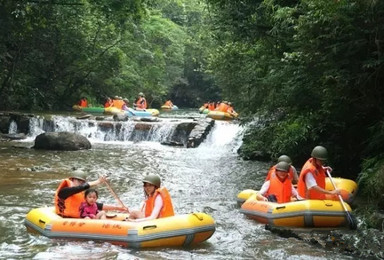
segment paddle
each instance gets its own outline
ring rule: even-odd
[[[134,110],[130,108],[129,107],[127,111],[133,115],[131,116],[135,116],[137,115],[133,112]]]
[[[129,210],[123,203],[119,198],[110,185],[108,181],[109,180],[105,180],[105,183],[107,187],[116,200],[120,206],[127,209],[129,213]]]
[[[338,197],[343,208],[346,214],[350,229],[354,230],[357,229],[357,224],[350,213],[347,209],[345,205],[344,206],[344,201],[341,195],[338,195]],[[336,186],[333,180],[329,170],[326,170],[327,174],[334,188],[335,190],[336,188]]]

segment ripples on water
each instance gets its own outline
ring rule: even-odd
[[[236,195],[242,190],[249,188],[260,188],[270,164],[240,160],[237,156],[236,151],[240,145],[242,128],[238,124],[227,122],[217,122],[205,141],[200,147],[193,149],[165,146],[152,142],[105,142],[93,143],[93,149],[86,151],[66,152],[36,151],[32,149],[13,148],[10,144],[0,144],[0,234],[0,259],[223,259],[351,259],[342,255],[309,245],[305,242],[290,238],[281,238],[265,230],[264,226],[246,218],[239,211],[236,201]],[[108,243],[83,242],[55,240],[27,233],[23,223],[26,214],[31,208],[52,205],[54,193],[61,179],[66,178],[76,168],[90,173],[90,179],[96,179],[99,174],[109,173],[109,180],[114,189],[124,203],[131,208],[137,208],[143,199],[142,183],[138,180],[150,173],[155,173],[160,175],[164,184],[172,194],[176,213],[189,213],[195,211],[201,211],[211,215],[215,219],[217,229],[213,236],[206,242],[191,248],[163,248],[139,250],[119,247]],[[99,186],[100,196],[99,201],[111,204],[117,204],[105,187]]]

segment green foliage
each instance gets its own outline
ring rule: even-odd
[[[326,146],[332,155],[331,162],[341,175],[353,177],[357,175],[363,158],[375,157],[380,147],[384,145],[380,132],[381,127],[370,128],[384,117],[382,104],[384,92],[381,87],[384,82],[383,50],[384,44],[384,1],[322,1],[316,0],[294,1],[240,1],[208,0],[213,11],[213,27],[216,31],[215,37],[218,51],[212,51],[209,67],[219,82],[225,98],[230,97],[235,101],[242,115],[247,114],[269,115],[274,119],[263,127],[259,125],[251,127],[244,141],[241,152],[265,151],[272,158],[283,151],[299,161],[305,161],[311,148],[320,143]]]
[[[363,168],[361,172],[358,177],[358,182],[360,191],[359,194],[366,198],[373,206],[377,207],[384,208],[383,198],[384,184],[384,161],[383,154],[378,155],[378,156],[365,160],[363,164]]]

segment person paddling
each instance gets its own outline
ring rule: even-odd
[[[312,151],[310,160],[308,159],[302,168],[299,179],[298,184],[298,189],[299,195],[307,199],[313,199],[322,200],[326,199],[326,194],[333,195],[332,199],[336,200],[338,199],[336,195],[341,195],[341,190],[337,189],[331,191],[325,190],[326,182],[326,171],[333,171],[329,166],[323,166],[328,157],[328,153],[326,148],[322,146],[316,146]]]
[[[171,198],[169,192],[165,187],[161,187],[161,180],[159,176],[155,175],[147,175],[143,180],[143,185],[145,197],[145,201],[141,205],[140,210],[131,210],[130,213],[129,221],[139,222],[159,218],[174,216],[174,211]]]
[[[106,178],[105,176],[100,176],[97,180],[88,182],[86,180],[86,173],[77,171],[68,178],[63,180],[60,184],[56,191],[55,196],[55,210],[57,214],[63,217],[80,218],[80,213],[79,209],[82,202],[84,202],[84,191],[92,187],[96,186],[105,182]],[[127,208],[120,207],[108,205],[96,202],[98,210],[115,210],[124,212],[128,212]]]

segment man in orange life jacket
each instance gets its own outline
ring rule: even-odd
[[[293,166],[292,165],[292,161],[290,157],[286,155],[281,155],[278,159],[278,163],[283,161],[284,162],[288,163],[290,166],[289,172],[289,176],[292,180],[293,185],[294,184],[297,184],[298,180],[298,176],[296,168]],[[268,172],[267,176],[265,181],[269,180],[270,178],[271,173],[275,170],[276,166],[275,164],[274,166],[272,166]]]
[[[144,191],[146,199],[142,204],[140,210],[130,211],[130,216],[129,221],[139,222],[159,218],[174,216],[174,211],[172,201],[168,191],[165,187],[160,187],[161,183],[160,177],[156,175],[147,175],[143,180]]]
[[[335,195],[341,195],[341,190],[337,189],[331,191],[325,190],[325,185],[326,171],[331,171],[332,169],[328,166],[324,166],[324,161],[328,158],[328,153],[326,149],[322,146],[317,146],[312,150],[311,157],[307,161],[302,168],[299,179],[298,185],[298,189],[299,195],[307,199],[313,199],[322,200],[326,199],[326,194]],[[331,199],[337,200],[337,196],[335,196]]]
[[[299,195],[292,184],[289,174],[290,165],[285,162],[278,162],[274,170],[271,174],[270,179],[264,183],[260,190],[257,194],[257,199],[259,200],[275,202],[282,203],[291,202],[291,197],[295,197],[299,200],[303,199]]]
[[[77,172],[67,179],[63,180],[56,191],[55,196],[55,209],[57,214],[63,217],[80,218],[80,204],[85,200],[84,195],[84,191],[91,187],[96,186],[100,184],[105,182],[106,178],[104,175],[100,177],[94,181],[86,182],[86,174],[82,172]],[[99,210],[116,210],[125,212],[129,209],[115,206],[105,205],[101,203],[96,202]]]

